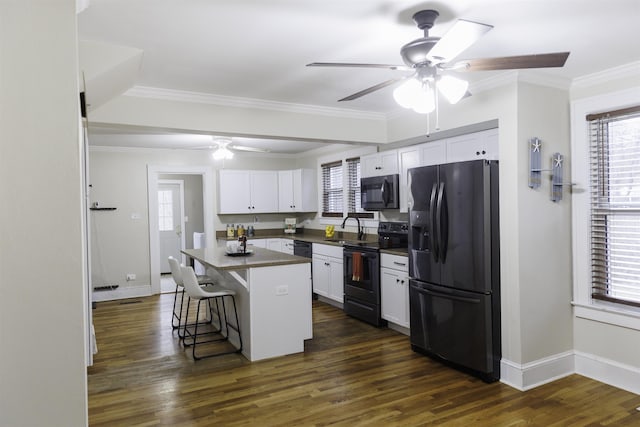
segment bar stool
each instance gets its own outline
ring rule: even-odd
[[[180,334],[180,329],[182,317],[184,298],[184,289],[181,271],[179,262],[173,257],[169,255],[168,261],[174,282],[176,283],[176,288],[174,293],[174,297],[172,321],[172,329],[178,329],[178,333]],[[209,285],[215,285],[214,280],[206,275],[197,276],[198,283],[200,286]],[[178,293],[181,293],[180,306],[179,311],[176,311],[177,307],[177,301]]]
[[[189,298],[198,301],[197,306],[196,319],[199,319],[200,306],[203,301],[208,302],[209,309],[212,320],[214,313],[212,307],[211,300],[215,301],[219,329],[212,331],[202,331],[202,324],[195,322],[192,327],[193,331],[186,324],[184,328],[183,341],[184,346],[192,346],[192,353],[194,360],[234,353],[241,352],[242,348],[242,342],[235,299],[235,291],[216,285],[212,288],[203,288],[199,286],[196,276],[192,267],[181,266],[181,271],[183,280],[184,288]],[[237,348],[232,345],[232,350],[215,351],[205,355],[197,355],[196,349],[199,344],[228,341],[230,329],[234,331],[238,334],[239,346]],[[225,297],[231,298],[235,317],[235,325],[230,323],[226,312]],[[197,338],[210,335],[218,335],[214,337],[203,341]],[[188,302],[187,307],[187,318],[188,316],[190,304]],[[197,331],[201,326],[201,332]]]

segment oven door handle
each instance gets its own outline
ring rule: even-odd
[[[439,258],[438,238],[437,234],[436,219],[436,212],[437,192],[438,184],[434,182],[431,192],[430,196],[429,219],[429,225],[430,229],[429,231],[431,246],[431,250],[434,260],[434,262],[438,262]]]

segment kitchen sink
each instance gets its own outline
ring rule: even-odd
[[[347,241],[343,239],[329,238],[325,238],[324,241],[336,243],[343,244],[347,243]]]

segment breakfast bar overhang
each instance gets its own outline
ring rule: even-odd
[[[307,258],[283,253],[261,248],[252,248],[251,254],[230,256],[224,247],[216,248],[188,249],[181,252],[205,265],[207,269],[207,274],[213,277],[219,284],[236,292],[236,301],[243,344],[242,353],[250,362],[304,351],[304,340],[312,338],[312,309],[311,260]],[[229,339],[235,344],[233,335]]]

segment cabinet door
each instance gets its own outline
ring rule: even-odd
[[[331,265],[328,261],[327,257],[314,254],[312,256],[312,262],[313,292],[324,297],[329,297],[330,267]]]
[[[294,253],[294,244],[293,240],[285,239],[280,239],[281,241],[281,251],[288,254],[293,255]]]
[[[278,212],[278,175],[277,171],[251,171],[251,199],[252,213],[269,213]]]
[[[378,153],[368,155],[360,157],[361,177],[365,177],[376,176],[382,175],[381,168],[380,159]]]
[[[219,186],[218,190],[219,198],[219,205],[218,210],[220,214],[237,213],[248,213],[252,212],[251,206],[252,206],[250,197],[251,193],[250,189],[251,185],[250,175],[248,171],[234,170],[220,170],[219,175]]]
[[[294,171],[287,170],[285,171],[278,171],[278,198],[279,202],[278,207],[279,212],[295,212],[295,204],[294,197],[295,199]]]
[[[490,159],[494,160],[498,159],[498,129],[491,129],[489,130],[451,138],[447,142],[447,161],[448,163],[481,159]]]
[[[330,275],[329,298],[330,298],[343,304],[344,298],[344,282],[343,261],[336,258],[330,259],[329,257],[328,261],[330,265]]]
[[[381,314],[384,319],[404,327],[409,327],[409,305],[408,278],[405,273],[396,270],[385,268],[381,268]]]
[[[440,140],[419,145],[420,155],[420,166],[427,166],[441,164],[447,162],[447,153],[446,149],[445,140]]]
[[[297,212],[312,212],[317,211],[318,201],[317,193],[318,189],[316,185],[316,170],[312,169],[300,169],[298,170],[294,170],[293,179],[294,204]]]
[[[384,152],[372,154],[360,157],[361,173],[361,177],[379,176],[399,173],[398,166],[397,150],[390,150]]]
[[[267,239],[266,248],[274,251],[282,252],[282,246],[281,239],[277,238],[273,238],[271,239]]]
[[[408,204],[407,171],[411,168],[420,166],[420,153],[418,147],[409,147],[398,150],[398,159],[400,172],[399,181],[400,185],[399,190],[399,208],[400,212],[408,212]]]
[[[380,157],[380,164],[382,168],[381,171],[381,175],[386,175],[395,174],[399,173],[398,164],[397,150],[392,150],[379,153]]]
[[[266,246],[267,242],[267,239],[256,239],[250,238],[247,242],[248,245],[252,245],[255,247],[264,248],[268,247]]]

